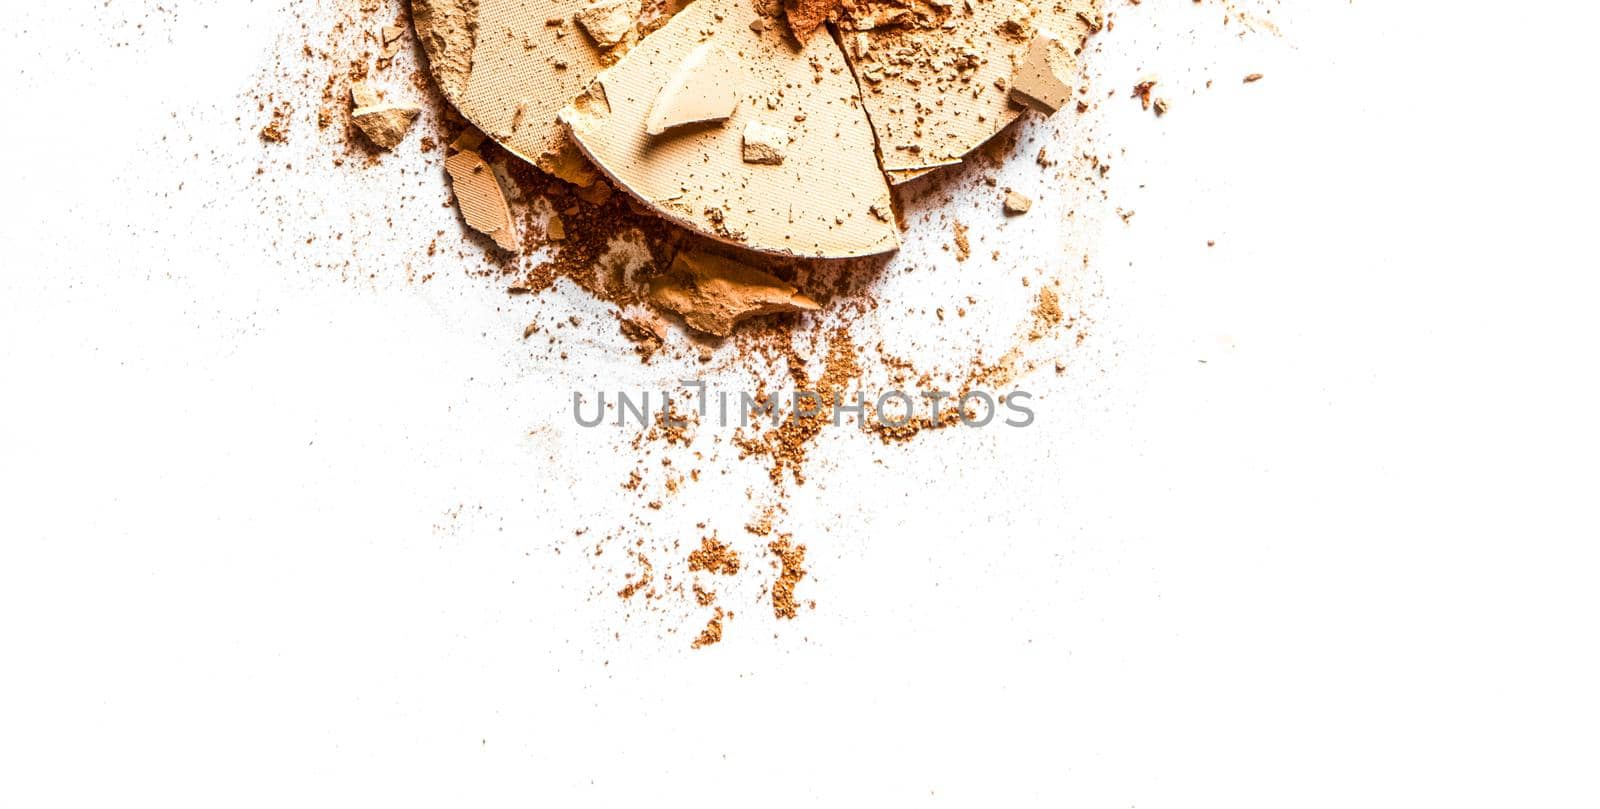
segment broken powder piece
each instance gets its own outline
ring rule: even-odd
[[[352,104],[353,108],[369,107],[379,105],[380,99],[376,92],[364,81],[357,81],[352,83],[351,90]]]
[[[381,59],[391,59],[398,54],[403,45],[402,38],[405,29],[398,26],[385,26],[382,30],[383,47],[380,55]]]
[[[599,0],[573,13],[573,20],[603,49],[612,48],[623,42],[629,33],[633,31],[635,21],[641,10],[640,0]]]
[[[1253,83],[1264,78],[1264,74],[1258,73],[1252,73],[1245,76],[1242,83]]]
[[[857,84],[834,38],[815,35],[799,47],[785,32],[770,30],[758,36],[747,29],[752,12],[750,0],[695,0],[631,48],[560,115],[575,141],[604,176],[646,210],[703,236],[755,251],[809,258],[844,258],[888,253],[900,247],[896,225],[869,215],[866,206],[891,197]],[[654,102],[696,50],[710,43],[736,65],[712,76],[741,100],[723,125],[690,126],[654,137],[647,133]],[[790,133],[781,165],[750,164],[743,161],[742,133],[750,119],[781,125]]]
[[[552,214],[546,228],[547,238],[552,241],[563,241],[566,237],[566,233],[563,221],[558,214]]]
[[[751,266],[715,254],[682,252],[677,255],[668,273],[652,279],[649,285],[649,300],[653,305],[680,314],[691,328],[720,337],[728,337],[738,322],[750,317],[782,312],[817,311],[821,306],[788,283]]]
[[[1010,95],[1012,99],[1047,115],[1052,114],[1070,101],[1072,88],[1067,71],[1073,60],[1056,35],[1047,31],[1042,31],[1034,37],[1021,63],[1016,66],[1011,78]]]
[[[666,323],[657,316],[636,306],[639,311],[633,314],[624,314],[619,316],[619,327],[624,337],[633,342],[642,362],[648,362],[656,351],[662,348],[668,335]]]
[[[1169,111],[1169,105],[1166,99],[1162,98],[1155,98],[1153,102],[1153,108],[1154,112],[1158,117],[1163,116]]]
[[[788,131],[780,127],[767,125],[757,121],[750,121],[744,128],[742,136],[742,153],[744,162],[765,165],[779,165],[783,163],[785,149],[788,141]]]
[[[738,99],[733,78],[740,71],[714,43],[706,42],[693,49],[683,60],[655,98],[646,122],[646,133],[653,136],[660,135],[670,129],[692,124],[722,121],[733,115]]]
[[[503,190],[491,167],[475,151],[460,151],[446,160],[446,169],[451,178],[458,206],[465,220],[469,226],[493,239],[503,250],[516,251],[519,245],[510,210]]]
[[[835,17],[841,4],[841,0],[788,0],[784,3],[786,16],[791,30],[797,41],[804,43],[810,35],[831,18]]]
[[[1006,214],[1014,216],[1027,213],[1031,208],[1032,200],[1028,197],[1014,191],[1008,190],[1003,200],[1003,209]]]
[[[593,205],[600,205],[605,203],[610,197],[612,193],[612,188],[608,182],[598,181],[586,187],[579,187],[575,193],[579,198]]]
[[[534,161],[538,169],[581,188],[593,185],[599,177],[598,172],[566,134],[562,134],[557,141]]]
[[[359,107],[352,112],[353,121],[372,143],[386,150],[392,150],[401,143],[422,110],[417,105],[394,104],[383,104],[379,105]]]
[[[472,127],[467,127],[448,145],[450,150],[456,152],[476,152],[486,138],[482,132]]]

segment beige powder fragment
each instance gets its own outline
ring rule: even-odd
[[[779,165],[783,163],[784,153],[788,139],[788,131],[780,127],[764,124],[758,121],[750,121],[744,129],[742,136],[742,150],[743,160],[747,163],[770,165]]]
[[[479,0],[412,0],[412,14],[414,26],[428,59],[432,75],[447,98],[455,102],[464,95],[471,72],[478,29]]]
[[[353,121],[372,143],[386,150],[392,150],[402,142],[421,111],[420,107],[414,105],[394,104],[384,104],[356,108],[352,113]]]
[[[652,136],[661,135],[669,129],[692,124],[724,121],[733,114],[738,98],[732,78],[738,69],[714,43],[706,42],[697,47],[682,61],[656,97],[646,121],[646,132]]]
[[[1040,33],[1033,39],[1023,60],[1015,69],[1010,84],[1011,98],[1048,116],[1070,102],[1072,89],[1069,73],[1071,58],[1056,35],[1047,31]]]
[[[405,28],[397,26],[385,26],[382,30],[383,47],[381,53],[381,59],[391,59],[398,54],[403,44],[402,39]]]
[[[570,138],[563,133],[556,142],[536,159],[535,164],[539,169],[579,187],[584,188],[593,185],[599,176],[597,171],[582,154]]]
[[[461,151],[446,160],[446,169],[451,178],[458,205],[468,225],[493,239],[503,250],[516,251],[519,245],[514,225],[504,192],[492,169],[477,152]]]
[[[1003,207],[1005,214],[1014,216],[1025,214],[1030,210],[1033,202],[1030,198],[1015,191],[1008,190],[1004,198]]]
[[[621,43],[633,29],[641,8],[640,0],[600,0],[574,13],[573,20],[602,48],[609,49]]]
[[[691,328],[716,336],[727,337],[738,322],[750,317],[782,312],[819,310],[820,306],[793,286],[767,273],[745,264],[713,254],[684,252],[677,256],[669,272],[651,280],[648,298],[653,305],[680,314]]]

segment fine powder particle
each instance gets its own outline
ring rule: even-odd
[[[792,545],[790,535],[783,535],[768,544],[769,550],[778,557],[781,567],[779,577],[772,587],[771,600],[775,616],[779,618],[792,619],[797,616],[798,606],[794,595],[796,586],[804,576],[806,572],[803,565],[806,549],[805,545]]]
[[[750,317],[783,312],[820,310],[820,305],[794,287],[767,273],[736,261],[712,254],[683,252],[678,254],[669,272],[652,279],[649,286],[649,301],[654,305],[681,315],[691,328],[720,337],[729,336],[737,322]]]
[[[504,192],[491,168],[477,152],[461,151],[447,158],[446,169],[451,178],[458,205],[468,225],[493,239],[498,246],[509,251],[519,250],[519,243]]]

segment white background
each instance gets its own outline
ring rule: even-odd
[[[508,299],[501,284],[475,276],[435,162],[411,145],[372,169],[334,172],[303,120],[279,153],[254,138],[262,121],[249,95],[301,29],[321,33],[327,6],[175,0],[162,5],[68,1],[10,8],[0,51],[6,101],[0,383],[0,805],[660,805],[1595,806],[1597,742],[1595,290],[1591,12],[1571,3],[1311,2],[1256,8],[1282,30],[1239,37],[1217,4],[1153,0],[1122,7],[1089,66],[1102,102],[1096,148],[1114,157],[1107,205],[1138,211],[1092,223],[1095,325],[1064,376],[1045,371],[1022,382],[1042,399],[1034,428],[939,434],[902,447],[831,434],[814,450],[815,482],[791,493],[784,527],[811,548],[799,620],[774,622],[754,589],[723,595],[739,614],[718,647],[686,648],[704,614],[658,617],[614,598],[626,567],[596,567],[574,531],[635,531],[639,501],[616,486],[636,463],[610,439],[569,426],[567,391],[645,373],[610,326],[567,333],[565,364],[530,350],[519,332],[531,316],[605,321],[607,306],[564,284],[535,300]],[[689,489],[653,525],[673,532],[709,518],[729,537],[763,504],[762,468],[723,453],[728,479]],[[913,233],[907,251],[938,266],[885,281],[879,300],[930,303],[968,293],[972,274]],[[1059,241],[1046,189],[1043,210],[986,238],[1012,252]],[[1159,121],[1125,96],[1142,74],[1159,74],[1174,111]],[[433,282],[407,283],[403,264],[443,229]],[[1040,175],[1025,151],[1003,169],[1019,183]],[[1030,122],[1029,137],[1064,137]]]

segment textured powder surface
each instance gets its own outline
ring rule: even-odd
[[[477,38],[477,20],[480,0],[412,0],[413,22],[419,39],[425,51],[433,78],[446,98],[456,104],[463,97],[472,65],[473,54]]]
[[[606,54],[572,22],[572,16],[586,8],[582,0],[413,0],[413,19],[428,56],[430,71],[448,100],[470,121],[496,142],[531,163],[546,153],[559,149],[562,136],[555,112],[584,89],[603,66]]]
[[[760,16],[745,0],[697,0],[600,76],[589,93],[561,112],[576,142],[604,173],[664,217],[702,234],[754,250],[805,257],[849,257],[879,254],[897,249],[900,240],[891,218],[872,213],[890,211],[889,188],[876,160],[873,136],[851,75],[831,37],[817,36],[798,48],[782,26],[750,27]],[[738,63],[739,70],[724,80],[737,83],[738,107],[727,121],[649,136],[645,123],[654,100],[688,56],[709,41]],[[750,120],[785,122],[792,138],[782,165],[747,164],[742,158],[741,131]]]
[[[492,169],[477,152],[461,151],[446,160],[446,168],[451,178],[458,205],[464,218],[469,226],[491,237],[501,249],[516,251],[520,247],[504,192]]]
[[[953,164],[1012,122],[1023,109],[1008,99],[1006,85],[1036,32],[1046,30],[1056,33],[1074,55],[1099,24],[1098,0],[982,0],[958,5],[870,0],[846,4],[839,28],[847,58],[861,80],[863,96],[877,136],[885,170],[896,183],[912,179],[931,169]]]

